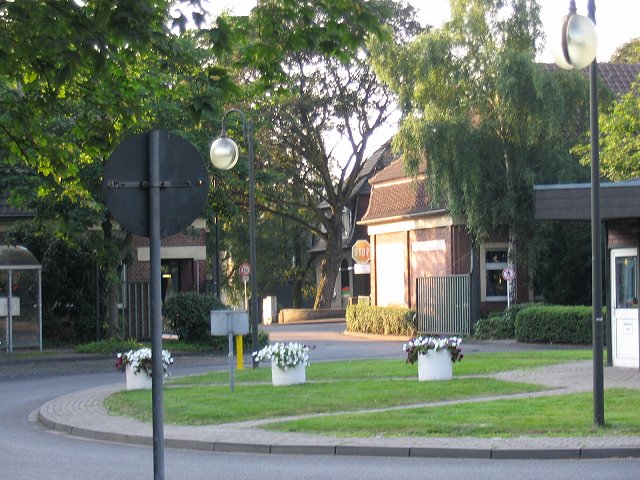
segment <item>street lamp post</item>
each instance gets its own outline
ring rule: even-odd
[[[221,136],[212,143],[210,150],[210,160],[214,167],[224,170],[228,170],[234,167],[238,160],[239,154],[238,148],[235,142],[227,136],[225,124],[228,115],[234,113],[238,114],[242,121],[244,141],[247,143],[248,151],[249,196],[249,226],[250,260],[252,271],[250,278],[251,294],[250,307],[252,338],[252,351],[258,351],[258,307],[257,284],[256,236],[255,217],[255,187],[253,137],[253,127],[251,122],[240,109],[229,109],[224,115],[222,119]],[[253,359],[253,369],[259,364]]]
[[[603,368],[603,341],[601,245],[600,190],[598,105],[597,82],[597,62],[595,57],[597,44],[597,36],[595,26],[595,0],[588,0],[588,18],[576,14],[577,11],[575,1],[571,0],[568,15],[564,18],[560,48],[555,55],[557,66],[566,69],[581,69],[589,65],[590,97],[591,177],[591,223],[592,245],[592,314],[593,336],[593,396],[594,422],[596,426],[604,426],[604,391]]]

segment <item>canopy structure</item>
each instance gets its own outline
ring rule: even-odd
[[[0,345],[11,353],[14,348],[30,348],[37,347],[42,351],[42,306],[41,283],[41,266],[32,253],[27,248],[0,245]]]

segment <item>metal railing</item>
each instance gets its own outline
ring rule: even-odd
[[[149,339],[151,334],[150,290],[148,282],[128,282],[123,285],[121,303],[121,336],[126,339]]]
[[[416,278],[416,330],[422,334],[447,334],[466,335],[470,333],[471,315],[471,280],[470,275],[448,275],[450,276],[427,277]]]

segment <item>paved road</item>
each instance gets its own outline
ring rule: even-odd
[[[123,384],[122,375],[112,371],[113,359],[106,358],[84,363],[78,360],[35,362],[21,365],[0,362],[0,478],[9,480],[31,478],[73,480],[77,479],[152,478],[152,452],[151,447],[117,443],[90,441],[53,432],[29,420],[31,412],[48,401],[81,390]],[[640,460],[563,460],[495,461],[479,460],[342,456],[229,454],[193,451],[168,448],[165,453],[166,479],[235,479],[258,478],[267,480],[286,477],[312,479],[336,478],[355,479],[387,479],[403,477],[454,476],[467,479],[512,479],[516,470],[520,479],[556,478],[588,480],[597,478],[638,479]],[[301,340],[316,344],[316,361],[353,356],[357,358],[381,356],[402,358],[401,340],[380,342],[363,339],[345,338],[339,335],[340,325],[269,326],[274,340]],[[191,357],[180,360],[173,370],[176,375],[204,370],[224,368],[227,358],[219,357]],[[474,346],[467,344],[466,355],[472,350],[530,348],[511,344]],[[22,370],[21,378],[10,378],[17,370]]]

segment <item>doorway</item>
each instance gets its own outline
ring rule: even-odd
[[[636,248],[624,248],[622,249],[612,249],[611,254],[611,307],[612,317],[611,328],[613,350],[612,354],[614,366],[639,368],[640,364],[640,338],[638,334],[639,321],[638,294],[638,252]]]

